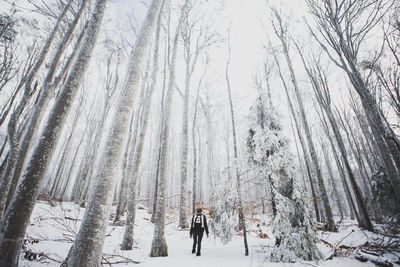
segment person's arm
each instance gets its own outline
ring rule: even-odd
[[[193,224],[194,216],[193,216],[191,221],[190,232],[190,238],[192,236],[193,232]]]
[[[207,222],[205,214],[204,216],[203,214],[204,218],[204,227],[208,238],[209,232]]]

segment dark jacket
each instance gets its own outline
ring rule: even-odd
[[[204,232],[205,229],[207,236],[209,233],[206,217],[201,213],[199,214],[193,215],[191,222],[190,233],[191,236],[194,233],[192,232],[200,233]],[[200,219],[201,223],[195,223],[195,219]]]

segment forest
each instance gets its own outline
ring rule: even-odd
[[[396,0],[98,0],[0,0],[0,267],[25,266],[225,266],[400,266],[400,2]],[[202,210],[210,231],[210,238],[204,236],[201,257],[190,255],[194,222],[198,207]]]

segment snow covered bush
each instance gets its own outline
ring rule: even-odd
[[[215,204],[212,214],[213,216],[209,223],[210,227],[216,238],[220,239],[223,244],[226,244],[231,241],[235,233],[235,228],[238,224],[238,216],[234,214],[235,208],[235,190],[232,190],[232,186],[228,186],[232,183],[224,183],[219,186],[216,191]]]
[[[276,239],[275,246],[271,254],[271,262],[295,262],[301,260],[318,260],[323,257],[316,245],[318,241],[314,219],[308,204],[312,202],[304,191],[297,183],[295,176],[295,171],[293,165],[293,157],[290,152],[288,146],[288,141],[283,135],[279,121],[279,117],[274,108],[271,101],[267,101],[267,97],[261,93],[252,109],[249,117],[251,129],[249,131],[249,136],[247,142],[250,162],[263,170],[263,177],[270,183],[272,203],[274,213],[273,226],[273,233]]]

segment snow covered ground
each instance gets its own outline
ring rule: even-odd
[[[122,264],[117,266],[134,266],[148,267],[152,266],[175,267],[228,267],[289,266],[318,266],[331,267],[346,266],[357,267],[376,266],[371,262],[361,262],[355,259],[351,253],[345,257],[335,257],[331,260],[316,262],[300,262],[295,264],[271,263],[268,258],[271,249],[274,243],[270,225],[262,225],[262,221],[256,219],[248,222],[250,232],[249,236],[250,256],[244,256],[243,239],[237,235],[231,242],[224,246],[219,241],[214,239],[212,233],[208,239],[204,236],[202,246],[202,256],[197,257],[191,253],[192,241],[189,237],[189,231],[180,231],[177,227],[178,215],[173,211],[169,211],[166,220],[166,234],[169,256],[161,258],[149,258],[149,253],[153,235],[153,224],[149,221],[150,216],[145,209],[137,209],[135,236],[135,249],[131,251],[120,251],[120,246],[124,230],[124,226],[113,225],[113,219],[111,215],[104,247],[105,256],[112,266],[116,266],[113,262],[119,261],[125,262],[128,258],[141,263],[139,265],[134,263]],[[20,266],[58,266],[67,254],[84,213],[84,209],[72,203],[50,205],[46,202],[37,202],[27,233],[25,245],[27,251],[34,252],[21,254]],[[348,221],[342,224],[346,225],[344,230],[337,233],[321,233],[321,238],[336,246],[341,245],[353,247],[363,244],[372,237],[372,234],[361,230],[355,226],[354,222]],[[328,257],[332,254],[332,249],[321,242],[320,247],[321,251]],[[268,238],[259,238],[260,230],[262,234],[266,234]],[[350,253],[344,249],[343,254]],[[24,258],[24,256],[32,258],[30,260]],[[263,221],[268,222],[266,217]],[[43,252],[45,256],[39,254]]]

